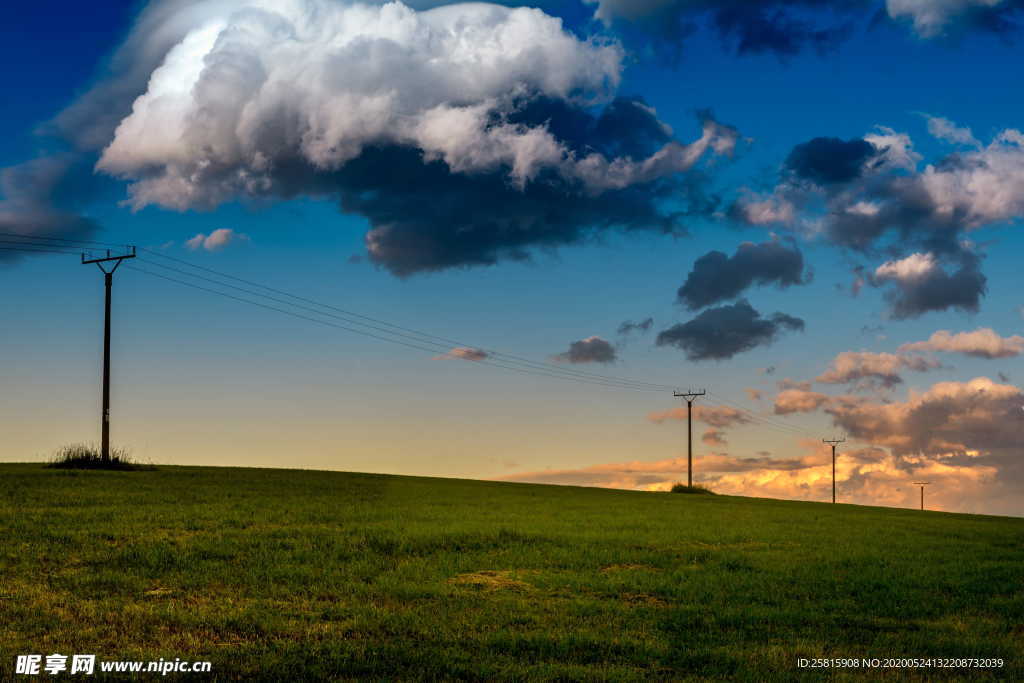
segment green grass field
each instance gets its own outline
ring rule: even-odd
[[[446,679],[623,680],[727,679],[732,680],[989,678],[1024,680],[1024,519],[715,496],[670,494],[309,471],[177,467],[141,472],[67,471],[22,464],[0,466],[0,642],[5,678],[13,678],[15,654],[94,653],[101,659],[211,660],[214,674],[181,676],[192,680]],[[797,658],[1003,658],[1004,669],[971,672],[961,669],[823,672],[797,669]]]

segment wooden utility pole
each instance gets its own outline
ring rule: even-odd
[[[102,391],[101,452],[103,462],[110,462],[109,435],[110,401],[110,365],[111,319],[111,305],[113,274],[124,259],[135,258],[135,247],[131,246],[126,253],[118,255],[112,255],[110,250],[106,250],[106,257],[86,259],[86,255],[82,254],[82,264],[95,263],[104,274],[105,288],[105,312]],[[109,270],[102,264],[110,262],[114,264]]]
[[[930,482],[913,482],[913,484],[920,487],[920,508],[923,512],[924,508],[924,492],[925,486],[930,484]]]
[[[705,389],[698,392],[691,391],[683,392],[674,392],[675,397],[686,399],[688,410],[687,414],[688,420],[688,487],[693,487],[692,478],[692,404],[695,399],[706,394]]]
[[[831,444],[832,450],[832,503],[836,504],[836,448],[837,444],[845,442],[845,438],[842,439],[823,439],[824,444],[825,443]]]

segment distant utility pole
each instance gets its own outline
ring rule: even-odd
[[[920,508],[923,512],[924,508],[924,490],[925,486],[930,484],[930,482],[913,482],[913,484],[920,487]]]
[[[836,504],[836,448],[837,444],[845,442],[845,438],[843,439],[823,439],[824,444],[825,443],[831,444],[832,450],[832,503]]]
[[[675,397],[683,398],[687,401],[688,413],[688,487],[692,487],[692,404],[695,399],[706,394],[705,389],[698,392],[691,391],[683,392],[674,392]]]
[[[104,342],[102,401],[101,446],[102,458],[106,463],[110,460],[109,439],[110,387],[110,351],[111,329],[111,299],[113,274],[123,260],[135,257],[135,247],[131,246],[124,254],[112,255],[110,250],[106,250],[106,257],[86,259],[86,255],[82,253],[82,264],[95,263],[105,276],[105,309]],[[112,262],[113,266],[109,270],[102,264]]]

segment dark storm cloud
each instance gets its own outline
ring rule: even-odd
[[[1024,0],[1006,0],[999,5],[992,7],[975,7],[968,11],[965,23],[967,27],[1001,34],[1007,34],[1019,31],[1022,25],[1021,19],[1024,15]]]
[[[912,248],[928,250],[946,259],[961,259],[965,251],[964,234],[993,223],[1012,221],[1024,215],[1024,195],[1018,179],[1024,166],[1024,137],[1017,131],[1009,128],[997,134],[989,145],[953,152],[919,172],[920,155],[915,152],[910,136],[880,127],[860,141],[819,138],[796,146],[789,156],[773,194],[765,196],[749,196],[733,204],[727,212],[731,219],[748,224],[798,227],[804,215],[816,217],[819,230],[834,244],[874,256],[887,249],[892,254]],[[810,187],[802,180],[814,182]]]
[[[827,237],[838,245],[870,254],[878,242],[887,234],[893,234],[903,242],[946,253],[960,252],[960,236],[967,228],[964,214],[944,211],[940,203],[941,199],[930,194],[916,177],[896,176],[876,179],[860,188],[846,188],[858,190],[862,198],[877,209],[869,213],[856,210],[855,205],[847,202],[848,196],[840,196],[833,203],[834,210],[828,215],[823,227]]]
[[[803,255],[797,247],[788,248],[777,240],[757,244],[749,242],[742,243],[731,258],[721,251],[712,251],[697,259],[683,286],[678,291],[678,300],[692,310],[737,297],[745,290],[755,284],[762,285],[774,284],[782,288],[806,283]]]
[[[484,174],[456,174],[440,161],[425,163],[418,149],[396,147],[369,149],[336,173],[325,177],[306,168],[296,169],[295,177],[281,177],[283,195],[299,194],[305,190],[339,195],[342,210],[367,217],[372,227],[366,237],[369,259],[399,276],[454,267],[493,265],[502,260],[529,260],[534,248],[550,248],[583,242],[607,229],[647,230],[670,234],[682,234],[686,216],[710,215],[719,203],[704,190],[705,180],[700,174],[662,178],[652,182],[595,195],[550,176],[520,189],[510,185],[504,171]],[[563,102],[541,99],[525,103],[509,120],[518,125],[544,125],[575,152],[597,151],[610,156],[648,157],[672,138],[651,109],[635,98],[616,98],[598,117]],[[676,204],[669,210],[663,206],[670,198]],[[702,121],[709,121],[710,113],[701,112]]]
[[[1024,0],[995,0],[993,7],[980,2],[941,2],[926,0],[748,0],[584,0],[597,6],[596,16],[608,24],[614,23],[630,42],[641,41],[649,44],[658,52],[677,57],[687,38],[707,26],[715,30],[725,44],[739,54],[774,53],[784,58],[806,50],[826,53],[848,38],[857,26],[874,26],[886,19],[909,26],[921,38],[961,35],[973,31],[1007,36],[1020,29]]]
[[[726,213],[743,223],[787,228],[801,233],[811,228],[835,244],[876,259],[890,258],[873,272],[856,269],[854,293],[866,283],[885,287],[892,319],[909,319],[931,311],[954,309],[976,313],[988,286],[981,269],[982,254],[968,236],[972,232],[988,226],[1018,222],[1024,215],[1024,135],[1012,128],[997,132],[989,144],[964,147],[919,170],[921,159],[908,135],[881,127],[864,138],[877,152],[865,158],[858,152],[834,157],[843,160],[836,169],[828,163],[829,155],[809,155],[798,145],[771,195],[750,195],[736,202]],[[958,139],[975,139],[970,129],[957,127]],[[804,176],[818,179],[813,185],[802,181]],[[946,131],[937,132],[939,139],[948,142]]]
[[[333,174],[324,174],[304,164],[277,168],[275,193],[285,197],[309,194],[338,197],[343,211],[365,216],[372,226],[366,237],[368,259],[400,276],[455,267],[494,265],[502,260],[528,261],[536,248],[551,248],[584,242],[606,229],[643,230],[672,234],[684,234],[686,216],[711,214],[718,202],[704,190],[705,180],[700,174],[677,175],[595,195],[550,174],[521,188],[510,185],[505,170],[474,174],[455,173],[442,161],[425,162],[421,151],[408,147],[371,147]],[[637,99],[617,98],[597,117],[569,104],[543,99],[524,104],[510,120],[519,125],[545,125],[574,151],[596,150],[609,154],[624,152],[644,156],[661,147],[668,135],[652,110]],[[704,125],[719,125],[704,111],[699,115]],[[673,201],[672,209],[664,208],[669,199]]]
[[[653,109],[640,97],[618,97],[608,105],[596,121],[579,122],[592,127],[593,133],[585,143],[594,144],[601,152],[610,157],[621,156],[640,159],[650,156],[672,139],[672,131],[658,119]],[[569,132],[563,131],[564,139],[568,138]],[[709,112],[705,116],[712,117]]]
[[[877,269],[872,279],[875,286],[893,285],[884,295],[890,306],[890,315],[897,320],[915,318],[932,311],[942,311],[954,308],[973,313],[979,310],[980,300],[987,290],[987,278],[980,270],[980,257],[964,253],[959,269],[952,273],[947,273],[932,254],[915,254],[905,259],[884,264]]]
[[[845,3],[825,3],[806,0],[786,3],[780,2],[755,2],[747,1],[727,3],[712,13],[714,24],[722,38],[740,54],[774,53],[786,56],[795,55],[805,49],[811,49],[823,54],[847,38],[852,28],[848,22],[842,22],[820,28],[815,26],[813,20],[805,20],[794,15],[787,6],[840,5]]]
[[[557,362],[567,362],[573,364],[597,363],[606,364],[614,363],[617,359],[615,347],[607,341],[597,336],[593,336],[586,339],[572,342],[569,346],[569,350],[553,357]]]
[[[724,360],[746,351],[774,342],[784,330],[803,331],[805,321],[782,313],[775,313],[766,319],[745,300],[741,300],[735,304],[709,309],[688,322],[675,325],[659,333],[655,342],[660,346],[674,346],[684,351],[689,360]]]
[[[825,53],[850,35],[857,9],[867,9],[871,4],[860,0],[667,0],[639,3],[634,0],[590,0],[598,5],[597,16],[609,24],[619,18],[631,22],[633,31],[639,32],[639,36],[653,42],[655,48],[666,53],[676,53],[686,38],[699,30],[704,23],[710,24],[725,44],[739,54],[775,53],[781,56],[793,56],[806,49]],[[627,39],[633,38],[626,30]]]
[[[543,124],[553,135],[575,153],[599,152],[609,157],[621,156],[639,159],[648,157],[673,139],[672,130],[659,120],[655,111],[639,96],[620,96],[613,99],[596,117],[576,104],[548,97],[536,97],[520,101],[516,109],[506,116],[506,120],[513,125],[535,126]],[[714,118],[709,112],[699,112],[698,119]]]
[[[652,328],[654,321],[653,317],[649,317],[639,322],[627,321],[622,322],[617,329],[617,334],[624,336],[633,332],[646,333]]]
[[[684,230],[683,215],[661,207],[666,200],[694,197],[695,209],[701,211],[706,199],[700,189],[678,179],[668,179],[595,196],[577,192],[555,179],[533,183],[522,190],[510,186],[504,173],[469,175],[452,173],[442,161],[426,163],[417,149],[392,147],[368,150],[333,175],[285,179],[296,195],[320,187],[325,195],[336,193],[343,211],[365,216],[372,226],[366,237],[369,260],[400,276],[455,267],[493,265],[502,260],[529,260],[534,249],[579,244],[608,229],[647,230],[676,235]]]
[[[860,177],[865,162],[877,153],[876,148],[864,139],[844,141],[838,138],[820,137],[794,146],[785,163],[785,168],[790,171],[799,178],[823,185],[848,182]]]

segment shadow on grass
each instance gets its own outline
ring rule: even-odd
[[[152,471],[158,469],[151,464],[142,464],[132,460],[127,449],[119,448],[111,449],[110,459],[104,459],[98,448],[91,444],[72,444],[60,448],[48,463],[46,467],[64,469],[114,470],[121,471]]]

